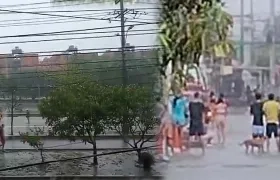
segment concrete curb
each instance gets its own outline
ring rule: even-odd
[[[98,140],[119,140],[123,139],[123,137],[117,134],[112,134],[108,135],[104,134],[106,135],[99,135],[95,138]],[[68,140],[67,138],[63,138],[56,136],[42,136],[41,135],[42,139],[47,140]],[[21,136],[17,135],[13,136],[6,136],[6,139],[9,140],[20,140],[22,139]],[[146,133],[145,138],[152,138],[156,135],[152,134],[147,134]],[[137,138],[141,138],[141,136],[135,136],[129,135],[128,138],[132,138],[130,139]],[[76,137],[77,140],[82,139],[82,137]]]
[[[65,149],[67,148],[55,149],[48,148],[43,150],[44,152],[63,151],[63,152],[68,151],[68,152],[71,151],[90,151],[91,153],[92,149],[90,148],[81,148],[69,149],[71,148]],[[3,153],[23,152],[21,151],[34,152],[38,152],[38,150],[34,149],[21,148],[17,148],[15,149],[5,149],[5,152]],[[118,151],[131,150],[133,149],[131,148],[97,148],[97,151]],[[148,149],[150,150],[154,150],[157,148],[153,147],[151,148]],[[134,151],[130,151],[132,152]]]
[[[116,175],[108,176],[88,176],[75,175],[71,176],[3,176],[2,175],[1,180],[116,180],[114,179],[121,180],[160,180],[164,179],[164,177],[159,175],[155,176],[125,176],[119,175],[121,176]]]

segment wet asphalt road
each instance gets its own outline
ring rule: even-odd
[[[244,148],[237,145],[245,139],[250,137],[250,133],[251,129],[250,122],[251,119],[249,115],[243,113],[238,115],[239,114],[230,115],[228,119],[228,129],[227,131],[228,139],[225,147],[221,147],[215,146],[207,148],[205,156],[201,156],[199,149],[193,149],[188,153],[183,153],[174,157],[168,166],[168,170],[165,174],[166,179],[175,180],[189,179],[192,180],[204,180],[202,179],[211,180],[261,180],[269,178],[278,178],[280,174],[280,155],[277,150],[273,140],[270,152],[262,155],[255,154],[245,155]]]

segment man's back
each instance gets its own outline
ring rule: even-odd
[[[279,103],[278,103],[274,100],[269,100],[265,102],[263,106],[263,110],[266,116],[266,119],[267,123],[274,123],[278,124],[278,119],[279,111],[280,107],[279,109]]]
[[[190,102],[189,106],[189,110],[190,116],[191,121],[202,121],[203,117],[204,110],[205,108],[203,103],[199,101],[193,101],[195,102]]]
[[[253,117],[253,125],[259,126],[263,126],[264,125],[263,120],[263,114],[264,116],[263,107],[263,102],[258,101],[254,103],[250,106],[250,112]]]

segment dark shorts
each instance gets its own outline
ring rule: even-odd
[[[194,135],[201,136],[205,134],[205,130],[202,123],[202,125],[192,125],[191,123],[189,130],[189,135],[192,136],[196,136]]]
[[[274,123],[268,123],[266,126],[266,136],[269,138],[273,137],[272,136],[273,133],[274,137],[278,137],[278,125]]]

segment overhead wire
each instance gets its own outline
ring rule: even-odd
[[[83,19],[100,20],[112,22],[115,21],[120,22],[120,20],[111,18],[107,18],[103,19],[97,18],[84,17],[71,15],[52,14],[48,13],[44,13],[28,11],[21,11],[9,10],[0,8],[0,12],[10,12],[20,14],[31,14],[45,16],[62,17],[67,17],[77,19]],[[150,24],[149,22],[137,21],[136,20],[132,21],[130,20],[126,20],[126,22],[132,22],[145,23]],[[157,24],[160,22],[154,22]]]
[[[62,33],[56,34],[43,34],[35,36],[35,35],[31,37],[43,37],[56,35],[57,36],[62,36],[77,35],[94,34],[101,34],[114,33],[118,33],[121,31],[117,30],[110,30],[112,31],[108,30],[110,31],[100,31],[84,32],[79,31],[77,32]],[[133,30],[129,30],[129,32],[145,32],[158,31],[158,29],[140,29],[136,30],[132,29]],[[16,38],[20,38],[20,36],[16,36],[18,37],[13,37]],[[0,39],[2,39],[1,37],[0,35]],[[30,36],[26,36],[24,37],[28,37]],[[10,38],[12,37],[7,37]],[[87,29],[86,31],[88,31]],[[129,34],[128,35],[129,37]]]
[[[58,10],[42,11],[36,11],[34,12],[50,13],[68,13],[85,12],[95,12],[112,11],[120,11],[120,9],[119,8],[115,8],[113,9],[87,9],[71,10]],[[126,8],[124,9],[130,11],[130,10],[134,11],[145,10],[145,12],[148,10],[158,10],[161,8],[150,7],[147,7],[143,8]]]
[[[56,20],[44,21],[46,20],[38,21],[25,22],[15,23],[2,23],[1,22],[0,27],[4,28],[7,27],[11,28],[10,27],[30,26],[34,26],[43,25],[52,24],[50,25],[58,24],[75,23],[90,21],[92,21],[88,19],[78,20],[74,20],[68,19],[70,20],[58,19],[60,20]],[[95,15],[96,16],[87,16],[90,17],[99,17]],[[105,16],[103,15],[99,15],[103,17]]]
[[[75,16],[79,16],[83,17],[84,16],[101,15],[107,15],[107,16],[115,14],[116,13],[112,13],[112,11],[117,12],[120,10],[118,9],[110,9],[112,10],[110,13],[109,9],[103,10],[104,9],[99,10],[98,9],[94,10],[85,10],[75,11],[78,12],[92,12],[90,13],[74,14]],[[38,18],[34,17],[36,18],[30,18],[14,19],[0,20],[0,22],[19,22],[26,21],[43,20],[51,20],[56,19],[54,20],[70,19],[74,19],[70,17],[52,17],[42,18]],[[139,13],[141,15],[145,15],[152,14],[156,13],[157,15],[157,12],[149,11],[147,11],[147,9],[149,10],[149,8],[144,8],[142,9],[145,10],[142,14],[142,12],[138,12],[139,9],[141,10],[142,8],[135,8],[133,9],[126,9],[126,11],[133,11],[129,14],[135,14]],[[69,11],[65,11],[61,10],[63,11],[56,11],[59,12],[67,12]],[[54,10],[53,12],[55,12]]]
[[[29,18],[25,20],[28,22],[21,22],[23,21],[17,22],[6,23],[10,21],[8,20],[9,21],[0,21],[0,27],[10,27],[27,26],[25,25],[32,26],[43,25],[50,24],[54,24],[71,23],[91,21],[90,19],[76,20],[77,19],[67,18],[59,18],[52,20],[54,19],[42,18],[37,18],[43,20],[35,20],[35,21]],[[104,19],[105,16],[109,16],[105,14],[85,14],[81,16],[84,17],[95,17],[95,18],[99,17]],[[132,21],[134,19],[140,20],[144,20],[146,19],[137,18],[133,17],[136,16],[132,14],[131,17]],[[142,16],[148,16],[157,17],[156,15],[152,15],[146,14],[144,15],[139,15]],[[148,19],[153,21],[157,19],[156,18],[154,19]],[[86,15],[88,16],[85,16]]]
[[[64,144],[52,146],[43,147],[44,150],[50,150],[48,149],[58,150],[53,148],[63,147],[71,145],[81,144],[85,142],[73,142],[71,143]],[[8,150],[4,150],[4,153],[9,153],[22,152],[22,149],[12,149]],[[34,149],[38,151],[40,150],[38,149]]]
[[[80,1],[80,3],[76,2],[77,3],[66,4],[62,5],[61,3],[61,5],[57,5],[49,3],[49,5],[50,5],[52,6],[35,7],[21,8],[17,8],[15,7],[19,7],[18,6],[2,7],[0,5],[0,8],[8,8],[14,10],[31,10],[46,9],[54,8],[63,7],[81,6],[85,5],[94,4],[91,2],[85,2],[81,3]],[[9,12],[4,13],[7,14],[9,14]],[[16,8],[17,9],[13,9],[15,8]],[[0,14],[2,14],[1,12]]]
[[[38,5],[47,4],[51,4],[51,2],[50,1],[46,1],[44,2],[30,3],[17,4],[5,5],[0,5],[1,8],[7,8],[16,7],[31,6]],[[67,0],[61,0],[60,2],[63,3],[63,2],[67,2]],[[59,3],[59,2],[58,0],[57,3]],[[68,1],[70,2],[72,0]]]
[[[93,28],[89,28],[77,29],[72,30],[54,31],[50,32],[34,33],[25,34],[13,35],[0,36],[0,39],[6,38],[10,38],[27,37],[35,36],[48,35],[58,35],[62,33],[79,32],[84,31],[101,30],[105,30],[109,29],[120,28],[121,26],[119,25],[117,26],[109,26]],[[144,26],[148,24],[146,23],[137,23],[133,24],[128,24],[124,26],[129,27],[134,26],[132,27],[139,26]],[[151,24],[157,24],[155,23],[148,23]]]
[[[152,148],[159,147],[156,145],[152,145],[154,146],[150,146],[139,148],[134,148],[127,150],[115,151],[111,152],[101,153],[100,154],[84,156],[72,158],[67,158],[58,160],[54,160],[42,162],[35,163],[22,165],[18,166],[11,167],[5,168],[0,169],[0,172],[5,171],[13,170],[18,169],[34,166],[40,165],[54,163],[59,162],[74,161],[72,160],[86,159],[94,157],[97,157],[107,155],[117,154],[130,152],[142,150]]]
[[[35,21],[40,20],[45,20],[43,21],[52,20],[61,20],[74,19],[72,18],[66,17],[68,18],[62,17],[35,17],[33,18],[24,18],[14,19],[10,19],[0,20],[1,24],[3,22],[7,23],[8,22],[19,22],[28,21],[26,22],[37,20]],[[90,13],[76,14],[79,16],[85,16],[96,15],[105,14],[102,12],[103,13],[99,12],[97,13]]]
[[[18,44],[31,43],[44,42],[61,41],[76,40],[89,39],[104,38],[108,38],[117,37],[121,35],[115,34],[114,35],[110,35],[96,36],[77,37],[67,38],[59,38],[51,39],[35,40],[18,41],[16,41],[0,42],[0,45],[7,44]],[[129,36],[135,36],[150,35],[159,34],[156,32],[152,32],[150,33],[130,33]]]

